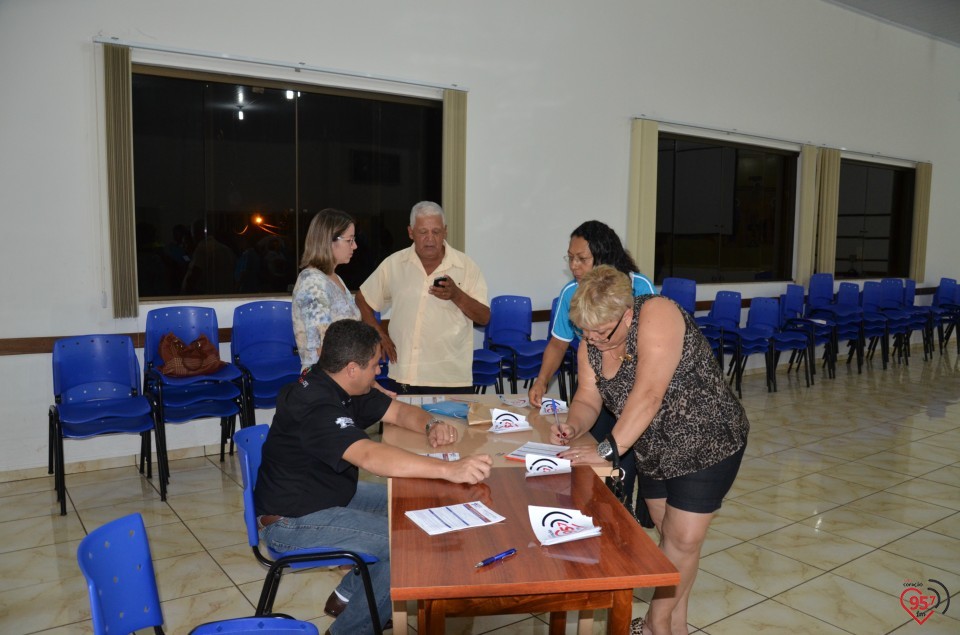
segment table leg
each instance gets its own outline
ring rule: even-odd
[[[594,611],[592,610],[580,610],[578,616],[578,622],[577,635],[591,635],[593,631]]]
[[[425,635],[444,635],[445,629],[446,606],[444,600],[425,600],[418,603],[418,633]]]
[[[394,635],[407,635],[407,619],[408,613],[406,601],[394,601],[392,617],[394,625]]]
[[[560,611],[558,612],[551,612],[549,615],[549,629],[548,631],[550,635],[564,635],[566,628],[566,621],[567,615],[566,611]]]
[[[613,591],[613,605],[608,613],[608,622],[607,631],[608,635],[618,635],[629,632],[632,612],[632,588]]]

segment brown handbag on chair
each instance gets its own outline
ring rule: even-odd
[[[182,377],[212,374],[227,364],[221,361],[217,349],[203,333],[193,342],[186,344],[172,332],[164,335],[159,344],[159,353],[164,362],[160,370],[164,375],[174,377]]]

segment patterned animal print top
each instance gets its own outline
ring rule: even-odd
[[[659,410],[634,446],[638,470],[649,477],[662,480],[689,474],[713,465],[732,455],[745,445],[749,427],[745,411],[726,381],[708,343],[691,316],[677,306],[686,324],[680,361],[665,393]],[[650,299],[663,296],[646,295],[635,298],[633,318],[628,331],[626,353],[630,357],[624,360],[614,377],[606,380],[601,373],[601,351],[588,344],[588,360],[597,378],[597,386],[605,404],[619,419],[634,382],[637,360],[636,345],[639,313],[644,303]]]

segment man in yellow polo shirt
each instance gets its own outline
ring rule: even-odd
[[[485,278],[474,261],[445,242],[447,230],[443,209],[435,203],[424,201],[415,205],[411,212],[408,233],[414,244],[386,258],[361,286],[356,299],[363,320],[380,331],[383,349],[390,361],[389,377],[393,385],[389,387],[401,394],[418,394],[472,392],[473,325],[486,325],[490,316]],[[391,309],[388,333],[377,323],[373,312]]]

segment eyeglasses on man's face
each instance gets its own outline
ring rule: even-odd
[[[621,315],[614,327],[607,332],[606,335],[600,335],[598,331],[591,329],[582,329],[576,326],[573,329],[575,334],[582,340],[595,344],[604,344],[608,343],[623,321],[627,310],[625,310]]]
[[[586,265],[593,261],[593,255],[589,256],[583,257],[576,255],[569,255],[569,254],[563,257],[564,261],[571,265]]]

